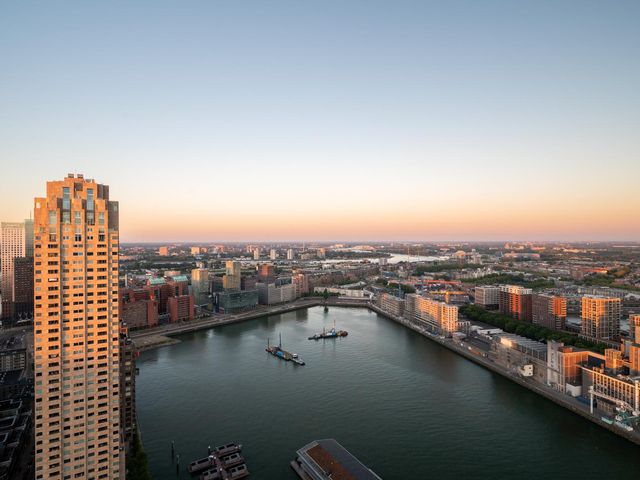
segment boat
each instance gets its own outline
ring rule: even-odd
[[[223,474],[224,470],[216,467],[208,470],[204,472],[199,476],[200,480],[222,480],[223,478]]]
[[[280,336],[280,341],[279,345],[275,346],[271,346],[268,338],[268,345],[265,350],[272,355],[282,359],[286,361],[292,361],[299,365],[305,365],[305,362],[295,353],[293,354],[283,349],[282,350],[281,334]]]
[[[334,327],[327,332],[323,327],[323,331],[308,338],[310,340],[316,340],[330,338],[344,337],[348,335],[348,332],[343,330],[336,330],[335,323],[334,321]]]
[[[297,353],[293,353],[292,356],[291,361],[299,365],[305,365],[305,362],[299,357]]]
[[[204,458],[198,459],[190,463],[187,467],[188,472],[192,474],[196,474],[202,471],[216,466],[215,457],[214,455],[210,455]]]
[[[214,456],[221,457],[226,456],[234,453],[242,451],[242,444],[230,443],[228,444],[216,447],[212,450],[211,455],[216,455]]]
[[[230,469],[228,471],[229,476],[228,477],[229,479],[234,480],[240,479],[249,476],[249,472],[245,464],[241,464]]]
[[[613,425],[614,421],[608,417],[602,416],[601,419],[604,422],[610,425]]]
[[[241,454],[237,452],[230,455],[221,458],[220,460],[223,468],[227,469],[240,464],[244,463],[244,459]]]
[[[615,423],[615,425],[629,432],[633,431],[633,427],[624,423],[620,421],[616,420]]]

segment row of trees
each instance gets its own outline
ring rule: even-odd
[[[419,276],[425,273],[434,273],[455,270],[459,270],[467,268],[471,268],[466,264],[450,263],[444,263],[436,265],[417,265],[412,275]]]
[[[459,308],[460,313],[470,320],[479,321],[502,329],[507,332],[516,334],[537,341],[544,341],[553,340],[561,342],[567,345],[591,350],[602,354],[607,346],[604,344],[583,339],[568,332],[552,330],[541,326],[516,320],[509,316],[494,312],[487,311],[479,306],[471,305],[466,305]]]
[[[540,278],[533,280],[529,280],[522,274],[516,274],[500,273],[486,276],[481,278],[465,280],[465,283],[480,284],[507,284],[516,285],[524,287],[536,289],[545,288],[550,288],[555,286],[554,280],[550,279]]]

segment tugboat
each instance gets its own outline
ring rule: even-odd
[[[348,335],[348,332],[343,330],[336,330],[335,325],[335,320],[334,323],[334,327],[327,332],[323,327],[323,331],[308,338],[310,340],[316,340],[330,338],[344,337]]]
[[[292,356],[291,360],[295,363],[299,365],[305,365],[305,362],[299,357],[297,353],[293,353]]]

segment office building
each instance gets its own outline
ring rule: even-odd
[[[194,300],[196,305],[201,306],[209,307],[210,303],[211,303],[209,295],[209,271],[204,268],[197,268],[192,270],[191,275],[191,287]]]
[[[289,248],[291,249],[287,249],[287,260],[293,260],[294,258],[294,253],[293,249]]]
[[[288,302],[295,300],[296,296],[296,287],[292,283],[278,286],[274,283],[257,283],[256,286],[258,293],[259,304],[270,305]]]
[[[259,260],[260,258],[260,248],[258,247],[253,250],[253,254],[254,260]]]
[[[118,298],[118,250],[119,240],[118,203],[109,199],[109,187],[80,176],[69,175],[65,180],[48,182],[45,197],[35,199],[34,233],[35,287],[35,455],[35,480],[92,479],[119,479],[124,477],[124,460],[120,413],[120,360]]]
[[[510,316],[517,320],[528,322],[532,322],[532,289],[516,286],[506,285],[500,287],[499,296],[499,309],[500,313]]]
[[[167,301],[167,304],[170,322],[176,322],[192,320],[195,315],[194,302],[193,295],[186,294],[180,295],[170,296]]]
[[[601,340],[613,340],[619,338],[621,311],[621,302],[620,298],[608,297],[602,297],[591,295],[586,295],[582,297],[581,305],[582,309],[581,314],[582,319],[581,334],[586,337]]]
[[[240,290],[242,277],[241,272],[241,264],[237,261],[232,261],[230,260],[226,262],[226,272],[222,279],[223,285],[224,290]]]
[[[0,318],[5,321],[13,319],[13,308],[14,266],[14,259],[26,256],[26,248],[25,223],[9,222],[2,222],[0,225],[0,262],[1,280],[0,287],[2,295],[2,301],[0,313]]]
[[[218,292],[214,296],[215,306],[217,311],[223,313],[236,313],[256,308],[258,304],[258,291],[254,289],[253,290],[231,291]]]
[[[33,319],[34,307],[33,299],[34,295],[34,261],[32,256],[28,257],[19,257],[14,259],[14,270],[12,308],[13,319],[17,321],[29,320]]]
[[[496,286],[477,286],[474,291],[475,297],[475,304],[484,308],[488,310],[494,310],[499,308],[500,287]]]
[[[566,298],[558,295],[540,294],[532,294],[532,323],[554,330],[563,330],[565,327],[567,312],[567,302]]]
[[[253,275],[245,275],[241,276],[240,289],[244,291],[247,290],[255,290],[255,288],[257,281],[257,276]]]
[[[275,260],[278,258],[277,251],[275,249],[271,249],[269,254],[270,260],[274,261]]]
[[[188,278],[184,275],[176,275],[172,277],[158,277],[150,278],[147,285],[143,287],[145,289],[149,291],[152,299],[157,300],[158,304],[158,315],[165,315],[169,313],[168,304],[169,297],[189,295]]]
[[[258,268],[257,278],[258,276],[258,282],[269,283],[273,283],[276,277],[275,268],[272,264],[261,264]]]

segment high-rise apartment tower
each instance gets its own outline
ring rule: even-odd
[[[109,187],[79,176],[70,175],[63,180],[47,182],[46,198],[35,198],[34,222],[35,334],[35,476],[36,480],[97,479],[124,479],[124,455],[122,451],[120,408],[118,288],[118,203],[109,200]]]

